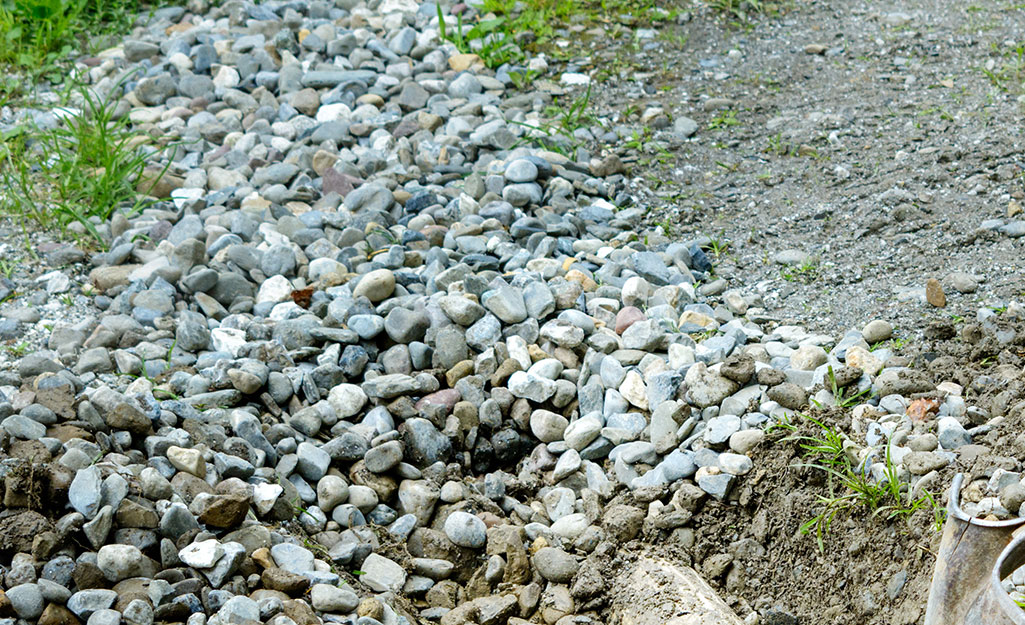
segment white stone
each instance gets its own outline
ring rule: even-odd
[[[733,475],[743,475],[749,472],[753,467],[753,462],[748,456],[726,452],[721,454],[718,459],[719,465],[723,472]]]
[[[237,70],[229,65],[222,65],[213,79],[215,87],[226,89],[234,88],[238,86],[240,82],[240,76]]]
[[[566,72],[562,74],[560,81],[562,85],[571,86],[585,86],[589,85],[591,81],[590,77],[585,74],[579,73]]]
[[[633,405],[643,410],[648,410],[649,405],[646,386],[640,374],[635,370],[629,370],[626,375],[623,382],[618,389],[624,398]]]
[[[790,357],[790,363],[793,368],[803,371],[812,371],[827,362],[828,356],[823,348],[815,345],[801,345]]]
[[[233,357],[237,357],[239,351],[246,343],[246,336],[243,330],[231,328],[216,328],[211,331],[211,337],[213,345],[215,351],[221,351],[229,353]]]
[[[596,417],[590,416],[585,416],[569,424],[564,431],[563,436],[567,446],[578,451],[582,450],[599,436],[602,428],[602,423]]]
[[[283,276],[279,275],[275,275],[268,278],[262,283],[258,292],[255,300],[257,304],[283,302],[290,299],[293,287],[289,280]]]
[[[586,515],[582,513],[574,513],[565,516],[554,522],[550,528],[552,532],[561,537],[572,541],[579,537],[587,528],[589,524]]]
[[[170,446],[167,450],[166,455],[171,464],[180,471],[184,471],[201,478],[205,477],[206,473],[206,466],[202,454],[199,450],[184,448],[176,446]]]
[[[367,396],[359,386],[352,384],[340,384],[331,389],[328,396],[328,402],[336,412],[338,418],[345,419],[358,414],[368,400]]]
[[[277,484],[265,483],[259,483],[253,486],[253,495],[252,502],[260,516],[265,515],[270,512],[277,500],[283,492],[283,487]]]
[[[364,561],[361,567],[364,573],[360,577],[360,581],[376,592],[399,592],[406,580],[406,573],[400,565],[389,559],[372,552]]]
[[[223,548],[215,538],[193,543],[180,550],[178,554],[180,560],[188,566],[199,569],[205,569],[212,568],[224,554]]]
[[[335,103],[321,106],[317,111],[316,118],[317,122],[344,121],[348,120],[352,113],[348,106],[343,103]]]

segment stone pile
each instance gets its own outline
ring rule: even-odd
[[[123,44],[90,60],[86,74],[96,92],[118,97],[135,130],[176,142],[154,194],[172,197],[134,216],[94,224],[110,246],[90,259],[88,314],[78,322],[53,326],[47,344],[0,377],[4,492],[0,539],[6,562],[0,613],[47,625],[185,622],[190,625],[440,623],[600,622],[609,563],[619,546],[639,536],[670,532],[686,543],[686,525],[707,497],[728,501],[770,424],[786,422],[807,406],[877,396],[854,411],[869,445],[854,452],[867,471],[878,473],[886,440],[910,475],[935,475],[971,437],[970,412],[955,385],[937,386],[883,347],[893,328],[877,320],[838,339],[772,323],[753,289],[730,290],[696,240],[663,244],[640,235],[644,213],[624,192],[623,162],[579,151],[570,157],[536,146],[531,128],[550,94],[514,92],[508,66],[493,72],[439,40],[436,7],[407,1],[227,2],[213,9],[195,0],[186,8],[161,8]],[[942,395],[918,420],[910,416],[916,392]],[[10,308],[7,318],[33,324],[25,308]]]

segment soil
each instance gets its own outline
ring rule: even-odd
[[[987,218],[1018,219],[1023,195],[1021,151],[1024,55],[1019,49],[1025,11],[1002,4],[913,0],[897,5],[833,1],[767,5],[776,11],[744,21],[700,7],[677,23],[658,26],[655,40],[614,36],[615,26],[583,44],[585,58],[578,67],[612,76],[591,89],[592,109],[605,126],[634,130],[636,139],[617,151],[630,168],[630,188],[670,240],[701,239],[716,262],[715,275],[746,294],[758,294],[769,319],[834,334],[881,317],[898,327],[898,353],[936,382],[952,381],[964,386],[966,402],[984,409],[978,423],[999,416],[1004,421],[974,441],[981,446],[941,473],[938,490],[945,489],[956,471],[966,472],[965,484],[988,477],[996,467],[1019,471],[1025,458],[1025,379],[1022,374],[1025,340],[1019,310],[1000,315],[999,329],[1014,337],[1001,342],[990,325],[974,323],[980,307],[1002,308],[1023,294],[1021,240],[978,229]],[[757,609],[763,623],[921,623],[940,536],[931,511],[922,510],[903,520],[889,520],[865,510],[837,517],[820,548],[800,526],[822,507],[817,498],[828,493],[822,472],[794,467],[803,461],[797,445],[780,432],[751,453],[755,466],[728,502],[707,501],[683,529],[649,535],[610,566],[620,569],[642,550],[695,566],[742,617]],[[687,116],[699,126],[690,140],[671,136],[672,121]],[[939,279],[947,298],[944,308],[927,304],[926,282]],[[849,409],[828,415],[831,423],[856,440]],[[783,266],[774,257],[788,248],[807,254],[808,261]],[[955,288],[952,272],[966,272],[978,283],[977,290]]]
[[[724,503],[707,498],[683,528],[668,532],[651,530],[621,552],[608,568],[609,575],[628,567],[639,554],[652,554],[679,564],[693,565],[741,617],[756,609],[764,623],[913,624],[922,620],[941,533],[934,511],[925,507],[904,518],[889,519],[884,512],[861,508],[839,513],[818,546],[814,532],[805,532],[801,526],[823,508],[819,498],[831,494],[824,471],[805,467],[809,461],[795,437],[822,434],[812,422],[796,419],[797,431],[776,430],[751,453],[755,466]],[[978,435],[971,450],[962,450],[958,462],[940,471],[934,491],[947,488],[956,472],[963,472],[966,478],[961,500],[971,500],[972,480],[987,480],[997,467],[1021,472],[1025,455],[1025,418],[1022,367],[998,363],[1019,357],[1025,338],[1020,320],[1004,316],[985,325],[966,324],[960,332],[942,339],[924,340],[906,349],[906,357],[934,382],[951,381],[964,385],[966,399],[1000,419],[989,432]],[[850,408],[813,412],[815,418],[859,444],[866,442],[853,428]],[[999,349],[980,349],[980,345],[993,345],[997,331],[1013,332],[1013,339]],[[940,506],[946,503],[947,492],[934,492]],[[930,428],[928,420],[918,427]]]
[[[666,224],[670,238],[713,237],[719,250],[716,274],[747,293],[759,293],[770,315],[820,331],[859,326],[879,316],[903,328],[954,313],[968,316],[980,305],[1020,297],[1023,261],[1020,241],[978,229],[982,221],[1014,213],[1023,196],[1021,146],[1022,83],[1025,64],[1018,52],[1025,11],[996,3],[952,3],[939,0],[914,0],[896,5],[849,1],[765,3],[775,12],[742,22],[701,7],[683,24],[658,26],[656,40],[598,37],[585,46],[588,59],[582,67],[614,74],[591,91],[596,114],[614,126],[624,123],[646,137],[640,115],[652,107],[663,108],[669,118],[690,117],[699,124],[695,137],[682,141],[654,128],[643,148],[628,146],[621,155],[631,167],[631,189],[651,210],[651,222]],[[939,279],[947,294],[947,308],[938,310],[925,304],[925,285],[928,278]],[[968,272],[980,281],[976,293],[958,293],[948,277],[954,271]],[[808,253],[810,261],[786,269],[772,259],[785,248]]]

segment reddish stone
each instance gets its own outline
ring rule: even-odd
[[[335,192],[344,197],[348,195],[352,190],[362,182],[359,178],[338,171],[330,167],[323,172],[322,189],[324,194]]]
[[[921,398],[911,402],[905,413],[911,418],[913,422],[923,422],[928,420],[938,413],[940,405],[940,400],[933,398]]]
[[[422,413],[427,407],[439,407],[443,408],[446,415],[452,411],[456,403],[461,400],[461,395],[459,391],[455,389],[444,389],[425,396],[415,403],[415,408]]]
[[[646,318],[645,314],[638,308],[632,306],[628,306],[621,309],[617,314],[615,322],[615,329],[616,333],[621,335],[633,324]]]

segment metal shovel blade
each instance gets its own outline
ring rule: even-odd
[[[967,612],[965,619],[965,624],[977,623],[981,625],[1025,625],[1025,612],[1010,597],[1003,587],[1001,581],[1025,563],[1025,533],[1019,533],[1003,551],[993,568],[979,597]]]
[[[982,625],[988,623],[1025,624],[1025,620],[996,620],[999,616],[976,610],[972,618],[967,618],[975,603],[984,593],[994,601],[998,601],[992,589],[994,584],[1007,602],[1013,603],[1000,586],[999,568],[998,560],[1005,562],[1004,567],[1010,567],[1017,559],[1004,553],[1012,539],[1013,532],[1025,523],[1025,517],[1001,521],[988,521],[970,517],[962,511],[959,505],[959,495],[963,479],[963,474],[957,474],[952,482],[948,499],[947,517],[936,562],[923,625]],[[1025,557],[1025,547],[1014,552]],[[1017,565],[1006,571],[1011,574]],[[1015,543],[1021,545],[1020,539]]]

